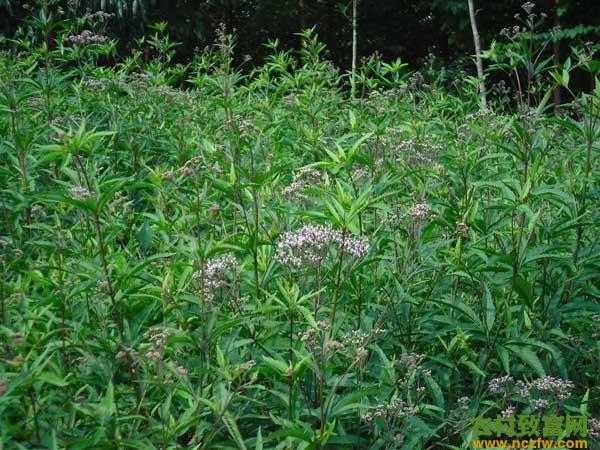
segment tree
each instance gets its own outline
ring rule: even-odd
[[[476,14],[473,0],[467,0],[468,2],[470,20],[475,50],[475,55],[477,74],[479,80],[479,89],[481,97],[481,105],[484,110],[487,106],[485,82],[484,81],[483,66],[481,54],[481,47],[479,34],[476,22]]]
[[[351,86],[351,97],[354,98],[356,93],[356,80],[357,58],[358,24],[357,18],[358,8],[358,0],[353,0],[352,5],[352,63]]]

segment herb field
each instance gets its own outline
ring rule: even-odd
[[[353,76],[334,68],[314,32],[306,31],[299,50],[286,50],[273,41],[265,64],[244,71],[235,57],[235,38],[226,34],[184,66],[173,61],[176,46],[161,23],[132,54],[117,55],[117,44],[103,34],[101,13],[61,22],[41,13],[29,21],[0,54],[0,449],[469,449],[474,437],[473,422],[477,416],[586,416],[590,449],[600,440],[600,310],[599,65],[590,46],[580,46],[560,68],[554,64],[530,14],[521,28],[508,30],[484,55],[490,76],[505,80],[488,86],[487,108],[481,108],[477,79],[428,66],[413,74],[402,62],[386,63],[376,56],[362,60]],[[570,92],[570,73],[585,73],[596,85],[586,93]],[[564,104],[553,110],[552,93],[560,85]]]

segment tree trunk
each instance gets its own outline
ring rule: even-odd
[[[481,55],[481,47],[479,33],[477,28],[476,19],[476,14],[473,0],[468,0],[469,13],[475,49],[475,55],[476,63],[477,75],[480,81],[479,84],[479,89],[481,97],[481,106],[484,110],[487,106],[484,77],[483,72],[483,65]]]
[[[305,7],[305,1],[303,0],[299,0],[298,9],[300,21],[301,31],[304,31],[306,28]]]
[[[351,86],[351,97],[355,99],[356,89],[356,79],[357,61],[357,57],[358,23],[357,19],[358,5],[358,0],[353,0],[352,3],[352,63]]]

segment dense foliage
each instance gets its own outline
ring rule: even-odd
[[[348,99],[347,77],[324,58],[325,47],[311,31],[303,33],[301,50],[287,51],[273,41],[265,64],[244,75],[233,66],[234,38],[222,32],[215,46],[195,56],[189,76],[172,62],[174,45],[160,23],[149,38],[154,53],[147,64],[137,51],[108,68],[116,44],[102,36],[103,13],[85,16],[77,22],[58,22],[43,12],[34,17],[0,57],[0,448],[114,448],[467,449],[472,441],[472,420],[480,414],[587,414],[590,442],[600,437],[599,407],[600,350],[599,147],[600,89],[593,46],[581,47],[559,68],[544,52],[549,42],[534,34],[539,17],[527,10],[522,28],[508,30],[486,54],[489,70],[502,71],[515,83],[490,87],[490,109],[480,110],[475,82],[465,77],[450,85],[444,74],[427,68],[413,74],[400,62],[386,64],[377,57],[365,60],[357,75],[359,99]],[[549,99],[557,84],[570,93],[570,73],[577,68],[596,80],[592,93],[569,96],[556,115]]]
[[[351,0],[0,0],[0,34],[11,35],[20,24],[20,19],[26,17],[40,5],[46,3],[56,15],[62,10],[66,16],[76,17],[87,11],[101,9],[116,16],[110,24],[110,31],[119,36],[121,46],[126,47],[149,30],[151,24],[158,21],[169,21],[171,36],[182,43],[177,49],[179,61],[188,61],[196,48],[203,48],[215,39],[215,32],[223,23],[228,32],[234,32],[240,37],[236,54],[240,62],[246,54],[254,58],[244,67],[261,65],[269,51],[262,45],[269,40],[278,39],[288,48],[297,47],[300,42],[295,33],[314,26],[322,41],[327,45],[328,56],[337,66],[350,67]],[[467,61],[474,50],[466,0],[370,0],[358,2],[358,21],[360,32],[357,52],[362,56],[368,56],[376,51],[389,59],[400,57],[416,67],[432,52],[445,67],[454,68]],[[542,29],[547,32],[555,26],[561,26],[559,59],[577,39],[595,41],[600,38],[600,3],[596,0],[541,0],[536,2],[538,11],[546,13],[549,19]],[[514,14],[522,14],[521,5],[525,0],[475,1],[483,46],[489,45],[503,28],[514,25]]]

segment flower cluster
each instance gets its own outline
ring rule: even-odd
[[[134,362],[134,363],[138,363],[140,358],[140,354],[134,349],[130,347],[124,347],[124,349],[118,352],[115,357],[116,359],[121,360],[128,359]]]
[[[378,418],[382,418],[389,422],[394,421],[397,419],[413,415],[417,412],[416,408],[407,404],[403,399],[395,399],[386,405],[382,404],[376,406],[374,412],[368,412],[362,415],[361,416],[361,420],[367,424],[371,424]]]
[[[492,117],[496,116],[493,110],[487,108],[483,108],[474,113],[470,113],[465,116],[465,120],[470,121],[475,121],[478,119],[483,119]],[[496,83],[492,86],[502,91],[505,91],[509,89],[507,85],[505,80],[501,80]]]
[[[83,187],[79,186],[70,189],[71,196],[75,199],[80,200],[91,199],[92,195],[89,190]]]
[[[500,32],[501,35],[506,37],[511,38],[520,34],[526,32],[526,29],[523,27],[518,26],[520,25],[516,25],[510,28],[503,28]]]
[[[431,212],[431,206],[427,204],[416,204],[410,208],[406,211],[405,215],[416,220],[425,220],[430,216]]]
[[[339,251],[356,258],[361,258],[365,257],[369,250],[369,242],[365,239],[358,239],[347,236],[345,232],[341,232],[333,229],[330,225],[326,226],[316,225],[306,225],[301,228],[293,232],[288,232],[284,233],[278,243],[276,258],[282,265],[296,268],[300,268],[305,264],[318,266],[324,259],[327,255],[330,244],[336,244]]]
[[[407,85],[408,90],[412,91],[416,91],[421,87],[426,87],[423,75],[419,72],[415,72],[409,79]]]
[[[490,381],[489,385],[489,389],[492,394],[501,394],[506,397],[513,393],[527,400],[534,409],[545,409],[555,404],[559,404],[571,396],[571,392],[574,387],[574,383],[570,381],[549,376],[545,376],[530,382],[519,380],[515,383],[512,376],[507,375],[502,377],[496,378]]]
[[[150,82],[151,78],[151,77],[148,73],[142,72],[133,72],[128,76],[130,76],[132,84],[140,86],[144,85]]]
[[[515,415],[516,411],[516,407],[511,405],[510,405],[507,407],[502,411],[501,412],[501,417],[504,419],[506,419],[510,417]]]
[[[39,109],[43,108],[44,102],[44,100],[42,96],[36,95],[32,95],[32,96],[25,99],[24,103],[28,106],[34,108],[39,108]]]
[[[529,397],[533,394],[554,396],[559,401],[563,401],[570,397],[572,389],[574,388],[574,383],[568,380],[564,380],[548,376],[543,377],[533,381],[524,386],[523,392],[527,392]]]
[[[398,129],[392,128],[386,129],[392,138],[391,149],[395,157],[395,161],[399,163],[404,161],[411,166],[418,167],[435,165],[438,158],[444,147],[443,143],[427,136],[420,138],[418,142],[413,138],[401,138],[398,140],[394,135],[399,133]]]
[[[291,232],[284,233],[277,245],[277,260],[285,266],[290,266],[299,268],[306,263],[317,265],[326,257],[329,245],[333,239],[334,232],[331,226],[311,225],[306,225],[298,230]]]
[[[589,419],[588,420],[588,436],[594,439],[596,439],[600,440],[600,419],[591,418]]]
[[[92,20],[99,21],[97,22],[103,23],[116,16],[115,15],[114,13],[107,13],[103,11],[97,11],[93,13],[88,17]]]
[[[304,192],[311,187],[318,185],[322,179],[321,171],[308,167],[302,169],[296,174],[294,175],[292,183],[285,188],[284,187],[283,193],[286,198],[291,201],[303,201],[309,198]]]
[[[88,79],[84,81],[84,85],[86,88],[93,89],[101,89],[106,87],[108,83],[108,79]]]
[[[404,139],[399,142],[395,148],[395,151],[399,153],[407,153],[409,154],[414,152],[416,144],[415,140],[411,138],[407,139]]]
[[[422,354],[412,353],[403,353],[400,357],[396,364],[404,369],[409,372],[415,372],[423,369],[422,363],[426,356]],[[426,369],[427,374],[431,375],[430,371]]]
[[[104,43],[107,39],[105,36],[99,35],[89,30],[84,30],[79,34],[75,34],[67,37],[67,41],[79,46],[83,46],[89,44],[99,44]]]
[[[359,164],[355,163],[352,168],[351,179],[355,181],[367,176],[369,174],[367,170],[359,165]]]
[[[366,347],[369,342],[383,335],[387,330],[379,328],[373,328],[370,333],[366,333],[359,330],[355,330],[348,333],[342,334],[340,340],[341,340],[340,347],[343,352],[354,359],[363,360],[369,355]]]
[[[237,270],[238,264],[237,260],[233,254],[227,254],[221,257],[210,259],[203,268],[193,274],[193,278],[200,283],[200,292],[204,300],[210,304],[214,300],[216,291],[221,288],[225,287],[227,284],[227,275],[228,271],[233,272]]]
[[[369,96],[368,100],[376,101],[380,98],[386,99],[392,101],[398,97],[401,97],[407,93],[409,88],[407,84],[403,84],[393,88],[387,89],[381,92],[376,90],[369,92]]]
[[[422,363],[426,355],[414,353],[403,353],[400,357],[398,361],[396,361],[396,365],[400,368],[403,375],[398,378],[397,383],[406,387],[416,386],[416,394],[421,394],[425,392],[426,387],[421,385],[420,384],[423,378],[428,378],[432,375],[431,370],[424,367]]]
[[[522,397],[528,397],[529,395],[529,391],[527,383],[521,380],[518,380],[516,384],[517,393]]]
[[[330,350],[334,352],[340,349],[340,343],[336,341],[331,341],[324,345],[323,344],[328,331],[330,330],[330,326],[328,322],[322,320],[317,322],[317,327],[311,328],[304,332],[298,332],[298,336],[300,340],[306,347],[311,354],[318,355],[324,351]]]
[[[512,385],[514,381],[513,377],[509,375],[505,375],[507,376],[498,377],[491,380],[488,385],[489,389],[492,394],[498,394],[507,391]]]
[[[150,334],[149,339],[150,342],[149,349],[145,354],[146,358],[151,361],[158,362],[162,361],[166,347],[167,340],[170,334],[169,330],[156,330]]]
[[[338,233],[335,237],[335,241],[344,252],[346,254],[348,254],[355,258],[360,259],[364,258],[368,254],[370,246],[369,241],[365,238],[360,238],[358,239],[343,235]]]
[[[526,13],[526,14],[531,15],[535,6],[536,5],[532,2],[529,1],[520,6]]]
[[[457,222],[456,225],[456,232],[457,236],[465,239],[469,237],[470,231],[470,226],[465,223],[461,222]]]
[[[149,91],[162,97],[163,101],[178,101],[183,102],[191,100],[189,93],[180,91],[175,89],[168,86],[150,86]]]

